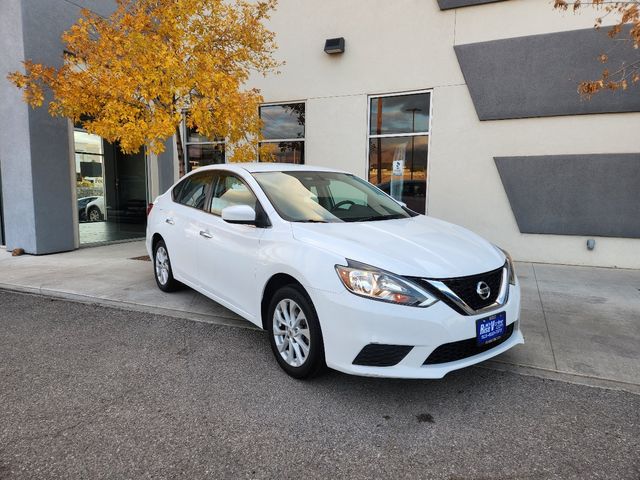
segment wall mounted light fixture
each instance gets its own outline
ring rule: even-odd
[[[344,37],[338,37],[340,38],[326,39],[325,44],[324,51],[328,54],[340,54],[344,53],[345,49],[345,41]]]

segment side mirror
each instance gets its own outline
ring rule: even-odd
[[[247,205],[234,205],[225,208],[222,210],[221,215],[223,220],[229,223],[236,224],[255,225],[256,221],[256,213],[254,209]]]

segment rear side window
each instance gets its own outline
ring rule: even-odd
[[[173,195],[174,201],[183,205],[199,209],[204,209],[206,197],[213,177],[213,174],[209,172],[204,172],[192,175],[184,180],[175,187],[173,191]]]

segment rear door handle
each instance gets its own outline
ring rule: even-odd
[[[175,221],[171,218],[168,218],[164,221],[168,224],[173,225],[175,224]]]
[[[207,239],[209,239],[213,238],[213,235],[206,231],[201,231],[199,232],[200,236],[201,236]]]

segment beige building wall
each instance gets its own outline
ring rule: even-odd
[[[281,0],[270,27],[278,33],[279,58],[286,60],[280,75],[253,79],[251,84],[261,89],[266,102],[306,101],[306,163],[343,169],[367,178],[367,131],[368,97],[372,95],[432,89],[432,124],[429,159],[428,214],[468,227],[510,251],[516,260],[632,268],[640,268],[640,239],[596,238],[596,248],[591,252],[586,249],[586,236],[521,234],[493,159],[498,156],[616,153],[640,152],[640,113],[603,114],[490,121],[479,120],[454,50],[453,45],[592,27],[594,16],[589,10],[580,15],[554,11],[550,3],[537,0],[514,0],[441,12],[435,0],[323,0]],[[346,52],[341,55],[326,55],[323,50],[325,38],[346,37]]]

